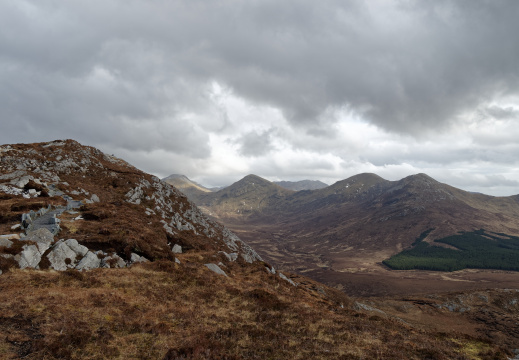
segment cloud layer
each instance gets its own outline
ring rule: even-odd
[[[463,1],[313,1],[309,0],[263,1],[170,1],[118,0],[100,1],[10,0],[0,3],[0,75],[1,143],[46,141],[61,138],[73,138],[115,154],[160,177],[179,172],[210,185],[223,185],[251,172],[277,180],[309,178],[332,182],[362,171],[372,171],[391,179],[417,172],[426,172],[442,181],[471,190],[501,195],[519,193],[519,141],[519,41],[519,3],[513,0],[494,2],[481,0]]]

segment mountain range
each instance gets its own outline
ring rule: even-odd
[[[388,181],[374,174],[367,173],[356,175],[319,190],[291,192],[255,175],[250,175],[221,191],[193,196],[192,200],[206,213],[224,223],[253,245],[264,258],[279,266],[311,276],[330,285],[344,286],[342,273],[361,273],[386,270],[382,262],[396,254],[412,247],[417,238],[426,233],[422,240],[426,243],[449,249],[447,244],[435,241],[464,232],[471,232],[482,229],[488,232],[501,233],[513,236],[519,235],[519,196],[497,197],[467,192],[437,181],[425,174],[412,175],[398,181]],[[379,292],[381,287],[375,287],[374,291]]]
[[[161,180],[167,183],[174,186],[189,197],[191,198],[195,198],[201,194],[209,192],[216,192],[225,189],[227,186],[211,188],[205,187],[190,179],[187,176],[179,174],[173,174]],[[311,190],[321,189],[328,186],[328,185],[320,181],[314,180],[302,180],[300,181],[278,181],[273,183],[285,189],[294,191]]]

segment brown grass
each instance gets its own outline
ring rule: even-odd
[[[205,254],[180,255],[182,266],[163,260],[127,269],[100,269],[88,272],[67,271],[62,272],[15,270],[0,278],[0,358],[53,359],[346,359],[453,359],[489,358],[504,359],[505,353],[495,346],[470,337],[426,332],[412,328],[398,321],[365,315],[348,309],[351,301],[339,292],[328,297],[329,288],[321,287],[320,291],[312,291],[313,284],[296,288],[275,276],[268,274],[263,265],[244,266],[234,263],[225,268],[228,278],[214,274],[203,266]]]

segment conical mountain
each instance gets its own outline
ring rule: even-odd
[[[261,213],[265,209],[276,208],[277,203],[292,192],[254,174],[250,174],[233,184],[219,191],[205,195],[199,199],[198,205],[204,208],[210,209],[210,215],[228,217],[241,216]]]

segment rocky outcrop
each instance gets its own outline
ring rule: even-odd
[[[192,231],[197,235],[202,234],[210,238],[221,241],[231,252],[240,254],[246,262],[250,263],[263,260],[255,251],[224,226],[208,219],[194,204],[189,201],[180,204],[181,211],[174,211],[180,206],[173,198],[185,198],[183,194],[168,184],[155,177],[151,177],[151,182],[142,178],[137,186],[126,193],[125,197],[128,202],[138,205],[144,201],[149,202],[151,201],[155,203],[154,209],[146,208],[146,214],[151,215],[153,213],[161,216],[163,227],[170,236],[175,237],[180,231]]]
[[[203,249],[216,255],[221,251],[227,261],[232,262],[240,258],[250,263],[261,259],[256,252],[225,227],[209,219],[177,189],[155,177],[144,173],[121,160],[71,140],[37,144],[21,144],[0,146],[0,194],[17,205],[19,209],[36,209],[22,213],[18,210],[12,210],[22,223],[14,225],[25,243],[16,258],[21,267],[31,268],[48,267],[57,270],[75,269],[84,270],[100,267],[121,267],[157,259],[165,259],[181,262],[174,256],[197,249]],[[28,239],[44,231],[48,231],[49,239]],[[6,238],[0,246],[6,248],[13,245],[14,240]],[[10,256],[14,250],[0,252]],[[61,240],[57,241],[59,234],[65,234]],[[99,250],[110,249],[108,254]],[[41,203],[46,205],[35,211]],[[46,196],[45,200],[35,198]],[[76,212],[71,210],[81,208]]]
[[[131,258],[130,260],[132,264],[134,263],[138,263],[147,262],[150,261],[144,257],[134,253],[131,254]]]

